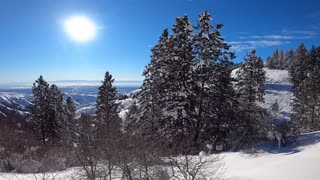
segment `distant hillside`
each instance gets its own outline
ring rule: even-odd
[[[288,70],[272,70],[265,68],[264,69],[266,72],[266,82],[265,103],[261,104],[262,107],[268,108],[277,100],[279,104],[282,116],[286,119],[290,119],[292,107],[291,108],[292,96],[292,86],[289,80]],[[14,113],[20,116],[24,116],[28,115],[28,109],[31,103],[32,93],[30,88],[7,88],[1,89],[0,87],[0,111],[2,116]],[[70,96],[73,99],[77,106],[77,116],[80,116],[81,113],[86,113],[93,114],[95,111],[95,105],[96,97],[98,90],[98,86],[78,86],[63,86],[60,88],[65,95],[65,98]],[[120,102],[119,101],[121,110],[120,116],[124,116],[127,109],[135,100],[131,94],[129,98]],[[132,85],[126,84],[125,86],[119,85],[117,86],[118,92],[122,94],[126,94],[138,89],[140,87],[137,85]],[[232,72],[233,78],[236,74],[237,69]],[[66,83],[74,83],[74,81],[68,82]],[[132,82],[133,84],[136,82]]]
[[[26,117],[29,113],[29,109],[33,97],[32,92],[30,88],[20,88],[9,87],[5,88],[0,88],[0,118],[13,117],[21,118]],[[95,111],[95,105],[96,97],[98,90],[98,86],[80,86],[69,86],[60,88],[65,95],[65,100],[67,97],[71,97],[75,103],[77,107],[77,112],[79,116],[82,113],[86,113],[93,114]],[[136,85],[117,86],[118,94],[126,94],[138,89],[140,87]],[[125,105],[121,105],[121,107],[128,108],[128,101],[127,99]]]
[[[266,73],[266,85],[265,98],[265,102],[260,105],[266,108],[270,108],[273,103],[277,100],[279,104],[280,110],[282,117],[288,120],[289,120],[292,112],[292,105],[291,107],[293,92],[292,85],[289,80],[290,80],[290,78],[287,70],[276,70],[265,68],[264,69]],[[232,72],[232,76],[235,77],[236,75],[236,71],[238,71],[238,69],[236,69]]]

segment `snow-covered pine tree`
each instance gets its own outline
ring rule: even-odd
[[[270,69],[275,69],[274,66],[274,61],[273,57],[268,56],[266,60],[265,68],[266,67]]]
[[[262,130],[261,126],[263,121],[264,115],[264,110],[257,105],[258,102],[264,102],[265,80],[265,73],[263,69],[263,62],[261,58],[255,55],[255,50],[251,50],[245,58],[245,63],[237,72],[237,80],[235,85],[241,106],[242,107],[239,112],[239,115],[242,119],[239,128],[238,126],[239,140],[240,144],[245,145],[249,145],[253,143],[257,140],[263,135],[261,131]]]
[[[265,86],[265,72],[263,69],[263,62],[261,58],[256,56],[255,52],[257,51],[253,50],[249,52],[245,58],[245,64],[243,64],[237,72],[237,80],[236,87],[239,95],[242,100],[249,103],[264,102]]]
[[[161,83],[161,87],[165,88],[166,90],[162,95],[160,106],[162,110],[164,126],[163,131],[168,139],[174,142],[174,147],[171,149],[175,149],[178,151],[190,151],[192,147],[186,148],[181,148],[185,145],[184,140],[190,138],[194,132],[194,117],[192,116],[194,113],[194,102],[196,95],[194,92],[195,83],[192,76],[193,75],[194,59],[195,56],[193,43],[193,27],[187,15],[176,18],[176,22],[172,28],[173,33],[169,40],[168,53],[168,58],[166,61],[165,70],[166,68],[165,78],[168,81]]]
[[[320,85],[320,47],[312,47],[308,56],[309,67],[308,70],[307,79],[305,79],[303,83],[304,85],[304,89],[305,90],[301,91],[306,93],[305,98],[306,96],[305,110],[306,108],[305,114],[305,118],[306,122],[303,123],[304,128],[306,128],[310,130],[319,130],[320,126],[319,107]]]
[[[68,123],[74,124],[73,123],[74,120],[75,122],[76,111],[76,107],[71,97],[68,97],[66,101],[65,111],[66,113]]]
[[[285,65],[285,54],[283,50],[279,50],[278,58],[278,62],[277,69],[278,69],[282,70],[286,68],[284,67]]]
[[[52,142],[54,142],[54,140],[59,139],[61,134],[64,133],[62,129],[61,129],[63,126],[65,121],[64,104],[63,95],[61,91],[59,90],[57,86],[53,84],[53,85],[50,86],[49,91],[49,110],[48,108],[49,117],[47,123],[47,130],[51,139]]]
[[[148,134],[150,135],[156,133],[157,130],[163,131],[164,126],[165,128],[165,123],[163,118],[162,109],[165,108],[163,101],[165,100],[164,96],[168,91],[168,81],[171,81],[168,76],[169,72],[170,61],[169,57],[170,45],[170,37],[167,29],[165,29],[159,39],[158,43],[152,50],[151,61],[145,69],[143,75],[145,78],[139,94],[139,115],[137,116],[135,121],[133,121],[145,135]]]
[[[47,123],[49,116],[48,117],[49,101],[49,85],[44,79],[41,75],[35,82],[32,89],[34,99],[32,100],[32,104],[30,110],[31,115],[30,118],[30,122],[32,123],[37,134],[40,137],[43,144],[46,144],[48,137],[48,130]]]
[[[273,53],[271,57],[270,56],[267,58],[265,66],[270,69],[276,69],[285,70],[289,69],[289,67],[293,59],[294,53],[291,48],[289,51],[285,51],[276,49]]]
[[[277,48],[273,53],[273,55],[272,55],[274,66],[273,64],[274,69],[278,69],[279,67],[279,51]]]
[[[293,113],[291,117],[292,122],[294,129],[294,133],[299,133],[299,128],[303,127],[304,122],[307,122],[305,114],[307,111],[307,107],[305,106],[307,103],[307,97],[308,95],[306,85],[307,80],[310,66],[310,60],[309,62],[308,57],[309,51],[305,48],[304,44],[301,44],[296,51],[295,56],[289,68],[289,72],[293,86],[294,97],[293,102]]]
[[[129,106],[128,110],[125,115],[124,121],[123,128],[125,132],[135,132],[139,131],[139,134],[142,130],[147,131],[144,129],[138,128],[136,128],[140,126],[137,126],[139,122],[137,122],[139,114],[139,107],[138,107],[136,102],[135,102]]]
[[[99,87],[98,92],[96,103],[96,108],[95,119],[99,129],[99,127],[103,127],[104,128],[101,133],[105,132],[103,133],[110,134],[107,132],[115,131],[119,131],[121,122],[120,123],[120,118],[118,114],[118,104],[116,100],[117,100],[117,91],[115,87],[113,85],[114,80],[109,72],[105,73],[104,81],[102,81],[102,85]]]
[[[152,50],[151,61],[144,72],[145,78],[139,98],[140,110],[140,120],[139,124],[144,129],[145,133],[152,133],[153,129],[158,129],[161,134],[172,140],[173,137],[187,134],[190,129],[191,118],[187,118],[191,114],[190,107],[190,96],[193,86],[192,76],[194,52],[193,53],[192,34],[193,28],[187,16],[176,19],[176,23],[173,27],[173,35],[169,37],[168,30],[164,30],[157,45]]]
[[[76,107],[71,97],[68,97],[66,101],[66,103],[64,107],[64,111],[65,115],[64,121],[62,125],[62,128],[64,132],[63,134],[64,138],[62,138],[66,141],[71,141],[74,135],[75,132],[76,134]]]
[[[293,60],[293,61],[289,68],[289,73],[291,77],[291,81],[293,84],[293,88],[295,89],[299,86],[300,86],[304,79],[305,80],[307,77],[309,65],[308,58],[309,51],[305,48],[304,44],[300,44],[297,50],[296,49],[295,57]]]
[[[194,125],[194,137],[193,141],[198,145],[201,143],[212,143],[214,148],[216,148],[217,143],[221,143],[225,141],[226,136],[230,127],[230,119],[232,112],[233,90],[231,80],[231,64],[230,60],[234,58],[234,54],[229,51],[230,46],[225,42],[220,33],[223,24],[219,24],[215,27],[211,24],[212,16],[206,11],[199,16],[198,24],[196,28],[199,32],[195,34],[194,41],[196,55],[193,76],[195,83],[195,87],[194,92],[196,101],[194,104],[194,114],[192,114]]]
[[[94,134],[94,140],[93,145],[94,143],[97,149],[95,150],[100,160],[104,160],[108,169],[110,173],[115,162],[115,158],[118,154],[119,148],[121,148],[119,145],[119,141],[121,138],[121,120],[118,113],[118,108],[119,104],[117,101],[117,91],[113,84],[114,80],[111,74],[107,71],[105,74],[104,81],[102,81],[102,85],[98,88],[98,93],[96,103],[96,111],[94,119],[94,124],[96,131]]]
[[[62,131],[61,127],[62,127],[65,120],[64,105],[63,95],[56,85],[50,85],[44,80],[41,75],[34,84],[32,89],[34,98],[33,103],[30,109],[31,113],[30,121],[32,122],[35,127],[35,130],[40,137],[43,144],[47,144],[47,141],[51,141],[53,144],[55,140],[60,138]]]
[[[290,66],[290,65],[292,62],[294,58],[294,52],[291,48],[290,50],[286,51],[284,61],[284,65],[283,69],[288,70]]]
[[[229,60],[234,58],[234,54],[229,51],[229,46],[222,38],[220,32],[222,25],[218,24],[215,28],[211,23],[212,18],[208,12],[204,12],[200,17],[196,29],[193,28],[187,16],[176,19],[176,23],[173,27],[173,34],[169,36],[167,30],[164,31],[158,43],[152,50],[151,62],[147,67],[144,73],[145,78],[139,98],[140,114],[139,124],[149,127],[152,124],[160,129],[161,134],[174,142],[181,150],[185,139],[192,140],[193,144],[188,145],[196,148],[207,143],[211,143],[215,144],[226,136],[226,132],[229,127],[226,122],[230,123],[233,116],[233,108],[236,103],[232,103],[234,95],[230,74],[232,64]],[[183,150],[190,152],[191,147],[187,147]],[[157,124],[152,123],[155,116]]]

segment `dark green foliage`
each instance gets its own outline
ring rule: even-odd
[[[176,23],[172,28],[173,34],[169,36],[168,29],[164,30],[157,45],[152,50],[151,62],[147,67],[144,73],[145,78],[139,98],[139,104],[140,106],[136,122],[137,126],[141,128],[141,133],[146,134],[158,134],[171,142],[170,148],[179,151],[183,149],[184,153],[189,153],[201,149],[205,150],[207,144],[212,144],[215,150],[220,144],[224,147],[231,146],[232,135],[241,124],[239,122],[238,113],[242,111],[239,101],[236,97],[233,88],[231,75],[232,65],[231,61],[234,57],[234,53],[229,51],[230,46],[225,42],[220,33],[222,27],[221,23],[215,26],[211,24],[212,17],[207,11],[199,16],[199,20],[196,27],[192,26],[187,16],[176,19]],[[263,95],[260,91],[264,91],[264,79],[255,78],[259,82],[261,86],[252,88],[256,91],[253,101],[257,99],[261,100]],[[254,68],[261,68],[264,66],[260,58],[256,62]],[[183,143],[188,139],[193,144]],[[258,75],[264,76],[264,73]]]
[[[294,132],[297,133],[306,131],[319,130],[320,128],[319,100],[320,92],[319,87],[320,89],[320,47],[314,47],[309,51],[301,44],[296,51],[295,57],[293,62],[289,70],[294,89],[293,110],[292,120],[294,127]]]
[[[265,72],[263,69],[263,62],[261,58],[256,56],[255,54],[255,50],[251,50],[245,58],[245,64],[243,64],[237,72],[237,78],[236,87],[239,96],[242,101],[250,103],[260,102],[264,102],[265,86]]]
[[[36,132],[40,137],[43,144],[45,144],[49,140],[53,142],[58,139],[59,139],[60,135],[61,125],[65,117],[64,114],[63,99],[63,95],[60,91],[57,86],[53,85],[52,84],[49,88],[49,84],[44,80],[41,75],[37,81],[34,84],[32,89],[34,97],[33,103],[30,109],[31,115],[30,120],[34,126]]]
[[[239,144],[250,145],[255,143],[264,136],[263,127],[263,121],[266,113],[264,109],[257,105],[258,102],[264,102],[265,86],[265,72],[263,69],[263,62],[261,58],[255,55],[255,50],[251,50],[245,58],[245,63],[237,70],[236,83],[235,87],[237,91],[238,100],[242,107],[239,110],[240,124],[237,130]]]

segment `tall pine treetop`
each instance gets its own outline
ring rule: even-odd
[[[99,122],[103,122],[110,121],[114,120],[118,118],[118,113],[117,111],[118,107],[118,103],[116,102],[117,98],[117,91],[115,87],[113,87],[113,84],[114,80],[109,72],[105,73],[104,81],[102,81],[102,85],[99,87],[98,92],[96,103],[96,107],[97,109],[96,113],[96,117]]]
[[[265,72],[263,69],[263,62],[261,58],[256,56],[256,51],[255,50],[251,50],[244,59],[245,59],[245,64],[243,64],[237,72],[237,82],[236,86],[238,90],[240,97],[250,103],[255,103],[256,101],[260,102],[264,102],[265,86]]]

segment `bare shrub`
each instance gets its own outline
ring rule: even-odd
[[[27,125],[13,120],[9,121],[4,120],[0,120],[0,170],[8,172],[16,170],[17,166],[19,161],[23,160],[23,156],[24,152],[28,150],[31,146],[35,146],[37,143],[36,144],[36,139],[30,128]],[[29,137],[27,138],[24,137]]]
[[[222,177],[223,173],[223,166],[219,157],[218,156],[212,157],[214,156],[209,156],[204,153],[199,153],[199,155],[182,155],[174,157],[170,156],[169,158],[168,156],[168,164],[169,164],[168,168],[169,176],[173,178],[173,179],[184,180],[208,179],[213,180],[219,179]]]

